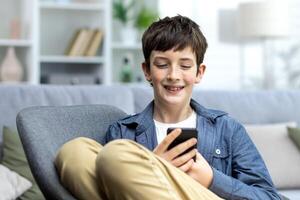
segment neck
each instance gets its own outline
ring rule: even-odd
[[[193,110],[189,104],[183,106],[179,106],[169,105],[162,104],[156,101],[154,101],[154,114],[153,116],[155,120],[164,123],[177,123],[186,119],[190,116],[193,111]]]

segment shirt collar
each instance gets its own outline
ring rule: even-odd
[[[194,109],[197,114],[203,117],[208,119],[214,123],[215,123],[216,119],[217,118],[224,115],[227,115],[227,113],[223,111],[218,110],[208,109],[201,105],[196,101],[192,99],[191,98],[191,103],[190,103],[192,108]]]
[[[154,125],[153,117],[154,101],[153,99],[142,112],[138,114],[122,120],[121,123],[125,125],[134,125],[136,128],[136,134],[138,135],[142,133],[146,130],[147,130],[149,126]],[[197,102],[194,100],[192,98],[190,103],[192,108],[194,109],[197,114],[203,117],[208,119],[215,124],[216,118],[225,115],[228,113],[222,111],[216,110],[208,109],[201,105]]]

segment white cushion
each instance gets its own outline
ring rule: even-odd
[[[6,167],[4,165],[0,164],[0,194],[1,200],[13,200],[15,199],[27,190],[32,186],[32,183],[28,180],[16,173],[17,172],[12,171]]]
[[[279,190],[279,193],[283,195],[291,200],[300,200],[300,190]]]
[[[287,123],[274,124],[256,125],[244,125],[247,131],[258,149],[264,160],[274,183],[277,188],[300,188],[300,152],[288,136],[287,126],[292,127],[296,127],[296,122],[289,122]]]

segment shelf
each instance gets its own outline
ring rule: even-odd
[[[31,40],[15,39],[0,39],[0,46],[8,46],[23,47],[28,47],[32,45],[32,44]]]
[[[131,44],[115,43],[113,43],[112,46],[113,49],[118,50],[142,50],[142,45],[141,43]]]
[[[104,62],[104,58],[100,56],[92,57],[80,57],[62,56],[41,56],[40,58],[40,62],[43,63],[75,63],[92,64],[103,64]]]
[[[91,11],[96,10],[94,11],[104,10],[104,5],[100,3],[66,3],[48,2],[41,2],[40,4],[40,8],[45,9],[53,9],[70,10],[84,10]]]
[[[3,81],[5,82],[0,82],[0,85],[14,85],[12,86],[21,85],[30,85],[33,84],[29,81],[25,81],[13,82],[6,81],[8,82]]]

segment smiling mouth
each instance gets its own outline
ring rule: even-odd
[[[176,92],[180,91],[185,87],[183,86],[164,86],[165,89],[171,92]]]

